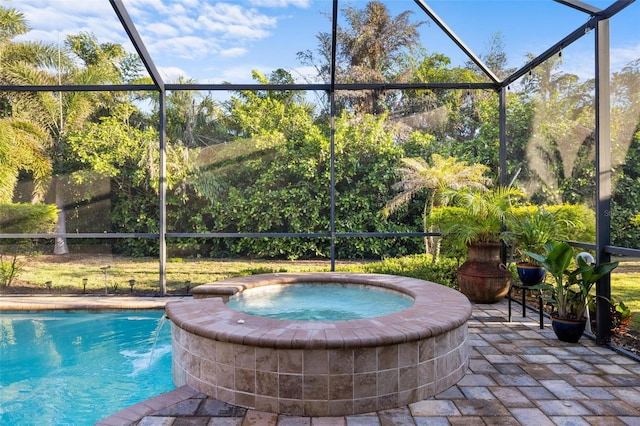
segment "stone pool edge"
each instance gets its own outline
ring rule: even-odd
[[[188,296],[145,297],[133,296],[105,296],[71,295],[0,295],[0,312],[13,311],[35,311],[58,310],[107,310],[150,309],[160,310],[164,309],[167,303],[192,298]]]

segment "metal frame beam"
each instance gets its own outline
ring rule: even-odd
[[[593,17],[588,20],[589,21],[579,27],[561,40],[516,71],[508,77],[503,80],[502,85],[507,86],[529,72],[531,70],[544,62],[561,51],[561,50],[587,34],[597,26],[597,18]]]
[[[597,14],[598,18],[602,20],[603,19],[608,19],[635,2],[635,0],[617,0],[611,5]]]
[[[507,153],[506,148],[507,144],[506,125],[507,114],[506,113],[507,95],[507,91],[506,87],[502,87],[498,92],[499,104],[498,103],[499,113],[499,158],[500,172],[499,177],[501,185],[507,185]]]
[[[330,115],[330,235],[330,251],[331,263],[330,270],[335,272],[336,254],[336,239],[335,212],[336,196],[335,185],[336,179],[335,156],[335,126],[336,104],[336,85],[337,63],[338,6],[338,0],[333,0],[332,7],[332,32],[330,64],[330,82],[329,93]]]
[[[499,83],[499,79],[482,60],[469,49],[464,43],[444,22],[426,3],[424,0],[414,0],[419,7],[437,24],[458,47],[491,79],[495,83]]]
[[[48,85],[27,85],[23,86],[11,85],[0,85],[0,91],[13,92],[74,92],[78,91],[89,92],[134,91],[157,91],[158,89],[155,85],[147,84],[126,84],[122,85],[62,85],[58,86]]]
[[[598,22],[596,31],[595,44],[595,99],[596,109],[595,113],[596,131],[595,138],[596,158],[596,264],[610,261],[611,255],[604,249],[611,244],[611,182],[612,178],[611,149],[610,75],[610,42],[609,19],[603,19]],[[611,280],[610,273],[597,281],[596,288],[597,301],[596,318],[597,329],[596,334],[596,342],[602,346],[610,343],[611,318],[610,314]]]
[[[164,91],[164,82],[151,57],[147,50],[145,45],[140,36],[124,5],[121,0],[109,0],[114,10],[130,39],[133,45],[144,64],[150,76],[159,90]]]
[[[565,5],[585,13],[592,15],[596,14],[602,11],[602,9],[596,7],[583,2],[578,0],[553,0],[559,3]]]

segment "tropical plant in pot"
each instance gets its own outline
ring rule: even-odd
[[[501,255],[502,249],[502,236],[506,217],[513,203],[523,196],[522,192],[512,187],[501,186],[484,191],[469,189],[446,193],[451,199],[447,206],[434,209],[432,216],[432,222],[454,246],[467,246],[467,259],[457,270],[457,279],[459,290],[475,303],[496,303],[508,293],[511,281],[511,274],[505,266]]]
[[[505,234],[506,240],[513,248],[515,258],[520,260],[515,263],[520,281],[526,286],[536,285],[543,281],[545,274],[545,270],[537,261],[526,254],[527,251],[540,254],[544,253],[544,245],[556,237],[558,227],[553,213],[537,205],[533,211],[527,206],[520,209],[515,209],[510,212],[507,222],[508,230]]]
[[[540,254],[545,254],[544,245],[551,240],[568,240],[582,234],[587,228],[588,219],[584,218],[578,205],[540,206],[525,205],[516,207],[511,210],[507,220],[507,230],[505,234],[505,241],[513,248],[513,256],[516,261],[516,271],[521,282],[526,286],[535,285],[543,281],[546,271],[536,260],[525,253],[530,252]]]
[[[608,274],[617,267],[618,262],[609,262],[596,265],[588,262],[581,256],[576,257],[577,267],[571,271],[569,268],[573,261],[574,249],[566,242],[549,241],[544,247],[545,255],[529,252],[525,253],[540,263],[554,280],[553,284],[542,283],[532,287],[546,291],[544,299],[554,307],[551,314],[552,326],[559,340],[574,343],[580,339],[584,331],[587,319],[585,315],[591,296],[593,285],[602,277]]]

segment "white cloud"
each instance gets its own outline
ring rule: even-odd
[[[269,35],[268,29],[276,27],[277,19],[260,13],[253,9],[247,9],[235,4],[223,3],[217,3],[213,6],[207,6],[202,9],[198,21],[202,26],[202,31],[213,33],[218,33],[228,36],[255,39],[265,38]]]
[[[631,62],[640,59],[640,43],[633,45],[629,45],[621,47],[611,47],[610,52],[611,69],[614,71],[618,71]]]
[[[145,26],[145,31],[160,36],[171,37],[179,35],[179,31],[175,28],[167,24],[163,23],[153,23]]]
[[[178,67],[159,67],[158,70],[160,73],[162,78],[165,83],[173,83],[177,82],[179,77],[184,77],[188,80],[190,77],[186,71]]]
[[[163,50],[172,52],[181,58],[194,59],[209,55],[216,47],[209,41],[202,38],[191,36],[187,36],[183,37],[173,37],[154,44],[153,51],[161,51]]]
[[[181,32],[185,34],[191,34],[198,30],[197,20],[186,15],[175,15],[168,18],[167,22],[175,27],[177,31]]]
[[[63,0],[54,3],[40,0],[25,0],[22,2],[13,4],[9,2],[9,7],[14,7],[23,12],[28,23],[33,30],[25,36],[31,40],[37,39],[45,42],[56,43],[58,39],[63,40],[66,35],[82,32],[90,32],[96,35],[99,41],[110,41],[118,43],[122,43],[128,40],[125,33],[113,10],[106,1],[93,6],[91,1],[80,2],[68,0]]]
[[[262,7],[284,7],[293,6],[301,8],[307,8],[311,5],[311,0],[251,0],[251,4],[255,6]]]
[[[125,5],[130,12],[133,20],[143,40],[159,62],[161,57],[175,57],[191,59],[214,55],[220,55],[226,57],[238,57],[247,53],[247,44],[270,36],[277,23],[277,19],[262,13],[253,8],[247,8],[236,2],[216,2],[193,0],[185,0],[169,2],[157,0],[125,0]]]
[[[313,0],[122,0],[157,68],[163,71],[163,78],[169,81],[176,79],[178,75],[188,75],[201,81],[212,80],[214,75],[216,81],[251,81],[251,70],[256,69],[270,73],[274,67],[260,64],[272,62],[272,55],[262,51],[255,51],[255,46],[264,46],[261,41],[276,35],[280,20],[290,20],[290,16],[283,16],[281,12],[288,13],[286,8],[306,8],[312,6]],[[8,4],[24,12],[27,20],[34,29],[24,39],[45,41],[53,44],[64,41],[66,35],[87,32],[92,32],[100,43],[110,42],[122,44],[128,51],[134,52],[132,44],[112,8],[107,0],[16,0]],[[252,66],[240,65],[239,58],[245,57],[252,51]],[[268,8],[282,8],[277,10]]]
[[[226,57],[239,57],[244,55],[248,52],[245,48],[237,47],[232,47],[234,48],[224,49],[219,52],[220,55]]]

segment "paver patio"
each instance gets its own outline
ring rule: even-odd
[[[183,387],[131,407],[102,420],[99,425],[177,426],[182,425],[287,426],[310,425],[360,426],[421,425],[633,425],[640,426],[640,362],[598,345],[585,336],[576,345],[557,341],[549,323],[539,330],[538,314],[530,310],[526,319],[515,313],[511,323],[507,322],[507,301],[492,305],[475,305],[472,318],[469,323],[469,342],[472,348],[468,372],[456,385],[430,399],[417,402],[405,407],[361,415],[342,417],[296,417],[260,412],[230,405],[210,398],[189,387]]]

